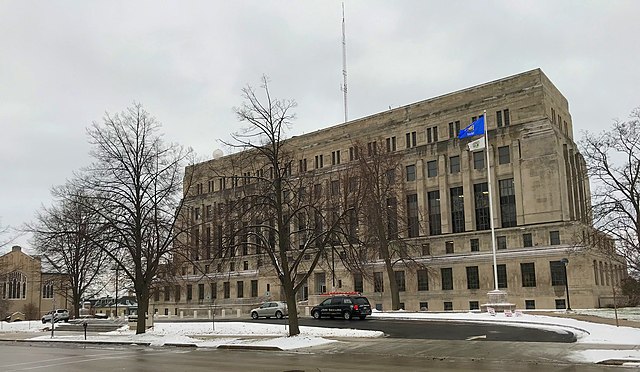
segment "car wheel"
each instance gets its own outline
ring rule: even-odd
[[[364,320],[366,317],[366,315],[361,315],[358,317],[362,320]]]
[[[351,313],[349,311],[345,311],[343,314],[343,318],[346,320],[350,320],[351,318]]]
[[[257,312],[253,312],[252,311],[251,316],[254,320],[259,318],[258,314]]]
[[[321,311],[317,310],[313,312],[312,315],[314,319],[320,319],[321,317],[320,312]]]
[[[282,319],[283,315],[281,311],[276,311],[275,315],[277,319]]]

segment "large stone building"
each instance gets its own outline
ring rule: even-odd
[[[66,276],[56,273],[49,273],[44,270],[40,256],[32,256],[22,252],[21,246],[13,246],[11,251],[0,257],[0,300],[4,306],[0,306],[6,316],[18,312],[25,314],[28,319],[38,319],[47,312],[57,308],[70,308],[68,301],[69,295],[68,282]]]
[[[518,309],[553,309],[566,307],[563,258],[568,259],[567,271],[571,305],[575,308],[602,307],[612,296],[612,287],[626,275],[625,265],[612,262],[583,243],[590,230],[590,192],[583,159],[573,139],[573,124],[566,99],[541,70],[537,69],[288,139],[287,143],[297,157],[298,172],[312,170],[327,187],[333,171],[350,167],[354,143],[379,143],[384,150],[402,154],[403,193],[407,196],[408,209],[419,210],[414,216],[398,215],[399,219],[418,218],[419,222],[403,236],[421,248],[413,259],[419,266],[396,265],[396,278],[401,288],[400,301],[406,310],[427,310],[432,311],[477,309],[487,301],[487,292],[494,289],[492,249],[487,202],[487,164],[484,150],[472,152],[467,149],[468,140],[459,140],[456,135],[486,110],[497,250],[497,278],[499,286]],[[194,262],[180,262],[176,285],[157,289],[151,302],[156,312],[169,315],[207,313],[215,301],[215,310],[242,314],[262,300],[282,298],[278,280],[253,249],[247,249],[222,264],[214,260],[210,247],[191,240],[187,244]],[[219,203],[230,197],[230,190],[244,186],[233,181],[226,182],[217,171],[240,155],[234,154],[195,165],[196,180],[184,199],[197,235],[206,234],[212,245],[220,244],[215,224],[207,222]],[[363,292],[378,309],[390,309],[388,279],[380,262],[370,262],[371,281],[350,273],[337,264],[334,279],[326,262],[321,262],[298,294],[301,306],[318,304],[323,293],[333,290]]]

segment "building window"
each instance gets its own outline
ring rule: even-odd
[[[453,306],[452,302],[448,301],[445,301],[443,304],[444,311],[453,311]]]
[[[243,261],[243,270],[249,270],[249,262],[247,261]]]
[[[507,275],[506,264],[498,264],[497,266],[497,270],[498,288],[508,288],[508,282]]]
[[[455,174],[460,172],[460,157],[458,156],[453,156],[449,158],[450,172],[451,174]]]
[[[464,205],[463,186],[458,187],[454,187],[450,189],[451,216],[452,226],[452,232],[454,233],[465,232]]]
[[[566,309],[566,306],[565,299],[555,299],[555,308],[558,309]]]
[[[526,233],[522,235],[523,243],[523,247],[531,247],[533,246],[532,235],[531,233]]]
[[[422,256],[426,256],[431,255],[430,248],[430,243],[423,243],[421,247],[421,252]]]
[[[468,289],[478,289],[480,288],[479,281],[479,275],[478,266],[469,266],[471,267],[466,267],[467,281],[467,285]]]
[[[406,148],[408,148],[415,147],[417,143],[417,132],[413,131],[414,132],[406,133]]]
[[[438,140],[438,130],[437,126],[432,127],[428,128],[427,129],[426,131],[427,135],[427,142],[430,143],[437,142]]]
[[[453,290],[453,283],[452,268],[441,268],[441,278],[442,290]]]
[[[509,164],[510,162],[510,151],[509,146],[501,146],[503,147],[498,147],[498,163],[501,164]]]
[[[594,273],[595,285],[599,285],[598,274],[598,265],[596,260],[593,260],[593,269]]]
[[[339,165],[341,162],[340,154],[340,150],[336,150],[338,151],[332,151],[332,165]]]
[[[421,270],[417,270],[417,275],[418,291],[428,291],[429,289],[428,273],[426,269],[419,269]]]
[[[441,212],[439,190],[427,192],[427,196],[429,219],[429,235],[439,235],[442,233],[441,224]]]
[[[405,272],[403,271],[394,271],[395,280],[398,287],[398,291],[403,292],[406,290],[405,276]]]
[[[505,126],[509,126],[510,124],[510,116],[509,109],[505,109],[504,111],[503,109],[504,120],[504,124]]]
[[[174,300],[177,302],[179,302],[181,298],[181,286],[177,285],[175,287],[175,293]]]
[[[454,252],[454,242],[452,241],[446,241],[445,244],[445,253],[448,254],[453,254]]]
[[[530,310],[536,309],[535,300],[525,300],[525,309]]]
[[[358,148],[356,147],[350,147],[349,150],[349,157],[350,161],[358,160],[359,159]]]
[[[225,299],[229,299],[230,297],[230,282],[223,282],[223,295]]]
[[[336,196],[340,194],[340,187],[339,180],[332,180],[330,183],[330,191],[332,196]]]
[[[517,225],[516,216],[515,191],[513,179],[511,178],[509,179],[499,180],[500,209],[501,215],[501,219],[502,227],[513,227]]]
[[[193,296],[193,288],[191,284],[187,285],[187,296],[186,300],[189,301],[191,301]]]
[[[216,282],[212,282],[211,284],[210,282],[210,289],[211,299],[213,300],[217,298],[217,284]]]
[[[363,278],[361,274],[355,273],[353,275],[354,287],[354,291],[360,293],[361,293],[364,291],[363,286]]]
[[[507,249],[507,241],[506,236],[498,236],[497,238],[496,236],[497,248],[499,250],[503,250]]]
[[[394,136],[392,137],[386,138],[386,144],[387,152],[397,151],[396,150],[396,137]]]
[[[496,117],[497,127],[508,126],[510,125],[509,109],[504,109],[506,110],[498,111],[496,113]]]
[[[415,165],[410,165],[406,166],[406,180],[409,181],[415,181],[416,179],[416,169]]]
[[[477,170],[481,170],[485,168],[485,155],[484,151],[476,151],[478,152],[473,152],[473,159],[474,169]]]
[[[198,284],[198,299],[202,301],[203,299],[204,301],[204,284],[202,283],[200,284]]]
[[[258,281],[254,279],[254,280],[251,281],[251,297],[258,297]]]
[[[395,184],[396,177],[396,173],[395,169],[390,169],[386,171],[385,174],[386,181],[388,185],[392,185]]]
[[[479,301],[469,301],[469,310],[478,310],[480,309],[479,305]]]
[[[315,158],[315,169],[318,169],[323,168],[323,155],[316,155]]]
[[[460,121],[457,121],[453,122],[449,122],[449,136],[452,140],[453,139],[457,138],[460,131]]]
[[[428,302],[419,302],[419,305],[420,311],[428,311]]]
[[[521,263],[520,266],[521,266],[522,286],[525,287],[536,287],[535,264],[533,263]]]
[[[550,261],[551,284],[553,286],[558,286],[565,285],[565,266],[563,262],[559,261]]]
[[[244,282],[242,281],[237,281],[237,298],[243,298],[244,296]]]
[[[166,302],[170,301],[170,297],[171,287],[169,286],[165,286],[164,289],[164,301]]]
[[[381,272],[374,272],[374,292],[379,293],[385,292],[384,291],[384,282],[383,273]]]
[[[437,161],[433,160],[435,161],[428,161],[427,164],[427,176],[428,178],[437,177],[438,173]]]
[[[236,263],[232,262],[230,264],[230,270],[231,272],[235,271],[235,264]],[[232,249],[230,253],[231,253],[231,256],[235,256],[234,251],[236,250]]]
[[[54,285],[52,281],[48,281],[43,285],[42,292],[42,298],[45,299],[50,299],[54,298]],[[4,296],[1,298],[5,298]]]
[[[299,160],[299,173],[303,173],[307,171],[307,159],[305,158]]]
[[[549,234],[550,241],[550,245],[559,245],[560,243],[560,235],[559,231],[550,231]]]
[[[479,239],[475,238],[471,239],[470,240],[470,251],[473,252],[479,252]]]
[[[490,229],[489,200],[488,202],[488,187],[486,182],[484,183],[474,184],[475,217],[476,221],[476,230],[485,230]]]
[[[413,237],[418,237],[419,235],[418,205],[417,194],[411,194],[407,196],[407,208],[408,230],[408,237],[412,238]]]
[[[372,156],[376,154],[377,154],[377,141],[372,141],[374,142],[368,142],[367,145],[368,156]]]

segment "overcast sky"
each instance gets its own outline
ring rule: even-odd
[[[0,224],[18,227],[32,220],[39,207],[51,204],[50,187],[64,183],[73,172],[90,163],[86,129],[94,120],[100,122],[105,112],[120,112],[137,100],[162,123],[167,140],[190,146],[205,159],[239,126],[232,109],[241,103],[240,89],[247,84],[258,85],[263,73],[271,77],[271,91],[279,98],[294,98],[298,103],[297,120],[288,135],[296,135],[337,124],[343,121],[341,21],[341,1],[47,1],[1,0],[0,5],[0,125]],[[610,125],[614,118],[625,119],[632,109],[640,105],[640,21],[640,1],[370,1],[345,0],[350,120],[540,67],[568,99],[575,130],[599,130]],[[24,236],[14,242],[30,248],[29,238]]]

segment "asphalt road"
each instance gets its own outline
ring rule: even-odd
[[[463,322],[411,320],[376,319],[355,320],[299,318],[300,325],[305,326],[340,328],[350,328],[366,330],[376,330],[384,332],[389,338],[440,340],[473,340],[496,341],[545,342],[571,343],[576,341],[576,336],[572,333],[558,333],[550,330],[494,324]],[[226,321],[256,322],[276,324],[285,324],[286,319],[262,319],[256,320],[240,318],[228,319],[216,319],[215,322]],[[207,321],[205,320],[188,320],[184,319],[181,321]],[[179,321],[176,319],[166,321]]]
[[[292,372],[315,371],[391,371],[400,368],[404,371],[514,371],[525,372],[542,370],[546,372],[573,371],[587,372],[609,370],[604,366],[585,364],[578,365],[549,358],[555,351],[547,352],[532,359],[531,350],[519,343],[495,343],[415,340],[409,345],[402,345],[403,354],[389,354],[391,339],[377,339],[358,344],[343,343],[338,350],[307,350],[290,352],[247,351],[164,347],[160,348],[133,346],[126,347],[65,345],[58,344],[0,343],[0,371],[7,372],[36,371],[56,372],[119,371],[153,372],[266,371]],[[543,348],[550,344],[536,344]]]

